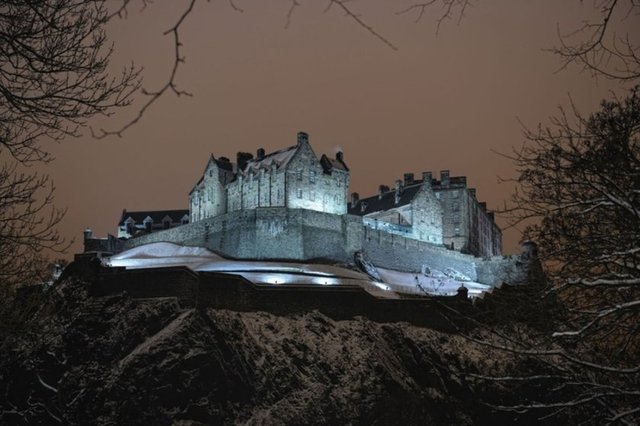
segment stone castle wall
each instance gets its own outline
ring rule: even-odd
[[[367,259],[377,266],[390,269],[414,272],[421,272],[423,265],[443,272],[450,268],[462,273],[472,280],[476,280],[477,276],[475,263],[477,259],[473,256],[450,250],[444,247],[369,228],[365,228],[362,244],[362,248]]]
[[[514,283],[521,281],[524,270],[518,256],[498,256],[487,259],[479,258],[448,249],[443,246],[424,242],[364,226],[361,217],[352,215],[336,215],[309,210],[270,207],[238,211],[125,241],[125,249],[153,242],[172,242],[185,245],[205,247],[229,257],[243,259],[272,259],[307,260],[320,258],[341,262],[352,262],[356,251],[362,250],[369,261],[379,267],[404,271],[419,272],[425,267],[445,272],[449,269],[462,273],[472,280],[487,284]]]
[[[336,215],[301,209],[289,209],[273,207],[266,207],[239,211],[134,238],[125,242],[125,249],[154,242],[171,242],[193,246],[202,246],[230,257],[249,259],[293,259],[298,260],[318,258],[325,258],[338,261],[351,261],[355,252],[361,245],[362,223],[360,218],[343,215]]]

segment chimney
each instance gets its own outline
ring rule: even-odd
[[[309,135],[305,132],[300,131],[300,132],[297,133],[297,145],[300,145],[304,143],[308,143],[309,141]]]
[[[476,195],[476,189],[474,188],[469,188],[469,191],[473,198],[474,197],[475,199]]]
[[[336,159],[341,162],[343,162],[343,153],[342,151],[338,151],[336,154]]]
[[[429,171],[423,171],[422,174],[423,183],[428,183],[430,186],[432,183],[432,173]]]
[[[384,185],[380,184],[382,185],[379,185],[378,194],[378,198],[381,199],[384,193],[389,191],[390,189],[388,186]]]
[[[87,240],[92,238],[92,230],[90,228],[86,228],[84,231],[84,240]]]
[[[358,204],[359,200],[359,195],[357,192],[353,192],[351,195],[351,206],[352,208]]]
[[[450,179],[449,170],[443,170],[440,172],[441,182],[441,186],[444,187],[448,187],[450,183]]]
[[[402,181],[400,180],[396,180],[395,187],[395,197],[394,202],[395,204],[399,204],[400,200],[400,197],[402,193],[403,188],[402,187]]]
[[[404,176],[404,185],[407,186],[412,185],[414,182],[414,174],[412,173],[405,173]]]
[[[522,243],[522,248],[523,254],[525,258],[536,257],[537,255],[537,245],[533,241],[527,240]]]
[[[257,158],[259,160],[265,157],[265,152],[264,148],[259,148],[257,151],[256,159]]]
[[[244,171],[245,168],[248,162],[252,159],[253,159],[253,155],[249,153],[245,152],[238,152],[237,155],[237,166],[239,171]]]

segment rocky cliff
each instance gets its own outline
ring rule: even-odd
[[[12,312],[24,315],[3,330],[2,353],[0,357],[0,424],[287,424],[424,424],[459,425],[519,421],[519,425],[536,421],[536,416],[493,409],[492,405],[509,403],[516,393],[538,392],[523,385],[517,388],[498,382],[474,380],[477,373],[503,375],[532,368],[514,357],[473,343],[461,336],[399,322],[377,323],[362,317],[336,321],[316,311],[287,316],[258,312],[182,308],[174,298],[132,299],[126,293],[104,297],[88,297],[86,281],[71,274],[44,295],[27,295],[17,301]]]

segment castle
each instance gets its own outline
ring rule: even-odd
[[[92,251],[105,243],[111,253],[155,242],[170,242],[188,246],[204,247],[230,258],[238,259],[336,262],[353,264],[355,258],[364,259],[374,267],[414,273],[421,271],[445,271],[468,280],[490,285],[523,282],[526,277],[526,263],[517,255],[501,256],[501,233],[485,203],[477,201],[475,189],[467,187],[466,178],[451,176],[443,170],[437,180],[428,171],[418,180],[409,172],[391,188],[380,184],[377,194],[364,198],[355,193],[348,195],[350,172],[342,152],[338,152],[334,158],[324,155],[318,157],[310,145],[308,134],[299,132],[295,145],[270,153],[258,148],[256,156],[239,152],[235,163],[224,157],[210,156],[200,178],[189,193],[189,210],[154,212],[123,212],[119,226],[119,236],[101,242],[85,233],[85,250]]]
[[[249,153],[238,153],[235,165],[226,157],[210,157],[201,177],[189,194],[190,223],[237,212],[263,208],[301,209],[335,215],[352,215],[361,217],[364,226],[435,245],[445,245],[453,249],[478,256],[501,255],[501,232],[495,223],[493,213],[487,211],[485,203],[478,202],[474,189],[467,188],[465,177],[450,177],[448,171],[442,171],[440,180],[433,179],[430,172],[424,172],[421,180],[414,180],[413,174],[405,173],[403,181],[397,180],[393,189],[380,184],[378,195],[360,200],[358,193],[353,193],[348,204],[349,171],[342,152],[337,152],[335,159],[324,155],[318,158],[309,143],[309,135],[299,131],[296,145],[268,154],[261,147],[255,158]]]

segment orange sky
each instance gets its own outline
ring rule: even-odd
[[[234,158],[237,151],[255,152],[260,146],[270,151],[294,144],[297,130],[306,131],[317,155],[343,150],[351,172],[351,191],[370,196],[381,183],[391,185],[406,172],[451,170],[452,175],[464,175],[491,209],[501,208],[513,189],[507,184],[498,184],[498,177],[514,177],[514,165],[492,151],[507,152],[523,143],[519,120],[532,128],[557,112],[558,105],[567,104],[569,94],[583,112],[593,112],[610,91],[625,92],[609,81],[596,80],[574,68],[558,73],[559,60],[544,50],[557,44],[557,23],[571,28],[590,7],[592,3],[517,0],[483,1],[468,10],[460,26],[449,20],[435,37],[436,7],[417,24],[414,15],[395,15],[410,1],[364,0],[349,3],[363,18],[400,49],[394,52],[336,9],[325,12],[326,2],[304,2],[295,10],[289,28],[284,29],[289,1],[235,1],[245,12],[237,13],[225,2],[199,3],[187,20],[182,34],[186,64],[178,71],[179,87],[195,94],[191,97],[164,96],[124,137],[96,141],[89,136],[63,142],[52,149],[57,159],[45,168],[57,185],[56,205],[69,209],[60,231],[77,242],[70,252],[80,252],[82,230],[88,226],[99,236],[117,232],[116,225],[122,210],[188,208],[187,194],[199,178],[209,154]],[[128,19],[114,23],[110,28],[116,50],[113,65],[134,61],[145,68],[145,87],[153,91],[170,72],[172,49],[170,37],[161,35],[178,17],[185,2],[156,2],[141,13],[131,8]],[[95,120],[93,124],[113,129],[135,114],[130,108],[109,121]],[[516,230],[504,230],[505,253],[517,252],[519,236]]]

